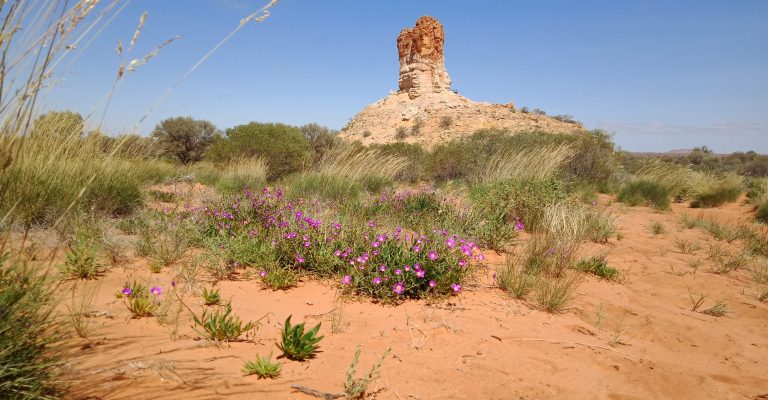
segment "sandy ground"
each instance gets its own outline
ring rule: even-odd
[[[123,302],[114,295],[131,276],[147,279],[168,291],[172,273],[150,274],[144,261],[133,259],[124,267],[115,268],[99,281],[75,284],[99,286],[94,305],[92,345],[79,338],[70,339],[72,357],[66,366],[73,380],[72,398],[93,399],[289,399],[312,398],[290,388],[297,383],[325,392],[342,393],[345,374],[357,344],[362,347],[360,375],[388,348],[393,348],[370,391],[376,399],[412,399],[753,399],[768,395],[768,304],[757,302],[748,270],[716,275],[707,259],[707,245],[716,241],[705,231],[683,229],[678,224],[681,213],[704,214],[732,224],[750,218],[749,206],[731,204],[718,209],[697,211],[678,204],[668,213],[613,204],[623,240],[611,239],[607,245],[590,244],[583,250],[590,255],[605,252],[610,265],[621,270],[625,278],[617,284],[587,277],[569,311],[558,316],[536,310],[534,303],[512,299],[493,286],[490,276],[503,260],[499,255],[490,255],[488,268],[477,282],[449,302],[437,304],[410,301],[397,306],[376,305],[362,299],[347,299],[343,304],[341,332],[331,333],[331,318],[336,290],[333,284],[307,280],[289,291],[270,291],[254,280],[224,281],[217,286],[244,320],[264,319],[249,341],[216,346],[198,339],[186,314],[179,320],[177,338],[172,338],[173,324],[161,326],[155,318],[131,319]],[[283,372],[277,380],[262,380],[241,374],[242,363],[259,355],[280,354],[275,344],[285,317],[292,314],[294,321],[322,322],[321,351],[316,358],[305,362],[282,360]],[[707,294],[705,308],[722,299],[732,312],[721,318],[690,311],[689,291]],[[675,238],[698,240],[704,246],[693,255],[679,254],[673,243]],[[655,220],[664,223],[668,233],[654,237],[647,226]],[[200,297],[186,296],[194,310],[202,307]],[[695,272],[688,264],[696,258],[701,264]],[[738,244],[716,242],[734,251]]]

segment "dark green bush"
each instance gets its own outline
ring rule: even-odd
[[[618,196],[618,201],[627,204],[631,206],[646,205],[662,210],[668,209],[670,204],[670,193],[665,187],[657,183],[644,180],[637,180],[626,183],[620,190]]]
[[[59,362],[56,346],[60,338],[59,325],[52,316],[54,304],[54,293],[46,276],[38,274],[36,270],[16,262],[10,262],[6,256],[0,254],[0,399],[47,399],[58,398],[54,382]]]
[[[215,162],[227,162],[239,157],[260,157],[267,161],[268,168],[268,180],[274,180],[300,170],[307,164],[312,161],[312,154],[310,150],[310,143],[300,128],[284,124],[250,122],[251,123],[227,129],[224,136],[219,135],[215,137],[207,153],[207,158]]]
[[[707,208],[716,207],[729,202],[735,202],[739,197],[741,193],[741,189],[736,187],[722,186],[721,187],[717,187],[702,193],[695,194],[692,199],[690,205],[693,208]]]

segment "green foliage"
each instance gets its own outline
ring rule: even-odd
[[[267,178],[271,181],[301,170],[312,158],[310,144],[301,129],[290,125],[253,122],[227,129],[223,136],[216,135],[207,153],[207,158],[216,162],[225,163],[240,157],[260,158],[266,161],[268,168]]]
[[[22,263],[9,261],[7,255],[0,255],[0,399],[52,399],[59,398],[55,383],[60,366],[60,354],[57,347],[61,338],[62,328],[57,318],[53,317],[55,302],[53,287],[48,277]]]
[[[333,175],[314,172],[308,172],[294,175],[288,178],[288,186],[287,191],[289,196],[293,198],[314,198],[339,201],[350,201],[354,202],[358,200],[362,192],[362,186],[357,182],[337,176]]]
[[[618,201],[632,206],[645,205],[651,206],[660,210],[665,210],[669,208],[670,200],[670,194],[667,188],[657,183],[640,179],[627,182],[620,190],[618,196]]]
[[[201,316],[193,315],[193,320],[200,331],[198,331],[203,338],[217,342],[226,341],[224,342],[237,341],[243,335],[257,327],[257,323],[249,322],[244,324],[238,316],[232,314],[232,308],[229,302],[215,311],[204,310]]]
[[[79,137],[83,136],[84,120],[80,113],[69,111],[51,111],[40,116],[34,121],[33,126],[32,135],[45,136],[56,136],[65,138],[70,137]]]
[[[319,323],[313,328],[305,333],[305,322],[294,326],[291,325],[291,315],[285,320],[284,328],[282,332],[282,341],[277,345],[286,357],[293,360],[302,361],[309,358],[313,358],[319,347],[318,344],[323,338],[323,336],[316,336],[322,323]]]
[[[164,153],[176,158],[184,165],[187,165],[201,160],[207,148],[212,142],[214,136],[217,132],[217,129],[211,122],[203,120],[196,120],[191,117],[177,117],[166,119],[157,124],[152,133],[152,137],[156,139],[159,146]]]
[[[105,271],[103,265],[96,260],[97,249],[81,240],[76,240],[70,243],[65,262],[62,271],[64,273],[75,279],[95,279]]]
[[[381,144],[375,144],[370,147],[378,150],[385,155],[404,157],[407,161],[406,167],[402,169],[394,179],[410,183],[415,183],[427,179],[427,165],[430,154],[419,145],[400,142],[395,143]]]
[[[387,355],[391,352],[391,348],[387,349],[382,355],[380,359],[374,364],[366,375],[361,378],[356,378],[356,371],[361,349],[359,345],[356,348],[352,361],[346,372],[346,377],[344,387],[344,391],[346,398],[353,399],[364,399],[369,385],[373,381],[379,376],[380,370]]]
[[[207,288],[203,288],[201,295],[203,298],[204,304],[209,306],[213,305],[217,305],[221,302],[221,297],[219,289],[211,289],[210,292]]]
[[[537,230],[544,211],[547,205],[559,202],[567,198],[566,186],[563,181],[555,178],[550,179],[521,181],[516,180],[504,181],[476,186],[470,191],[470,200],[475,210],[489,220],[497,222],[498,229],[496,233],[509,236],[509,232],[505,230],[504,225],[508,226],[517,218],[523,222],[528,229]]]
[[[261,278],[266,286],[273,290],[285,290],[297,285],[299,277],[298,273],[291,269],[279,267],[269,269],[269,271],[263,271],[267,274]]]
[[[595,275],[606,280],[618,280],[621,275],[618,270],[608,265],[604,255],[599,256],[594,256],[577,262],[574,267],[577,270]]]
[[[698,173],[693,175],[691,183],[691,189],[692,193],[690,206],[693,208],[705,208],[716,207],[729,202],[735,202],[740,196],[743,189],[743,179],[735,174],[727,174],[719,175],[706,173]]]
[[[257,356],[256,360],[252,361],[246,361],[242,370],[245,375],[256,375],[260,379],[276,379],[280,374],[282,366],[278,363],[271,361],[271,353],[269,356],[261,357]]]

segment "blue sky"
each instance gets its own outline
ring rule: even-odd
[[[397,89],[398,60],[395,39],[401,28],[412,26],[420,15],[433,15],[446,27],[445,60],[455,89],[472,100],[514,104],[542,109],[551,114],[570,114],[590,128],[601,128],[615,133],[615,141],[623,148],[635,151],[660,151],[706,145],[721,153],[751,149],[768,154],[768,1],[568,1],[336,0],[332,1],[281,0],[264,23],[247,25],[165,99],[137,129],[147,135],[159,120],[181,114],[210,120],[222,129],[251,121],[275,121],[297,124],[316,122],[339,130],[357,111]],[[130,58],[139,58],[169,37],[184,35],[121,84],[107,113],[105,130],[114,133],[130,130],[161,94],[239,23],[240,19],[259,8],[266,0],[207,0],[163,1],[133,0],[91,45],[73,54],[73,61],[63,66],[61,80],[48,98],[46,107],[100,114],[104,96],[110,90],[120,60],[115,53],[115,41],[129,42],[140,15],[148,10],[146,26]]]

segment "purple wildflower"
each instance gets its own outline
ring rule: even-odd
[[[262,270],[259,272],[259,276],[263,278],[264,277],[266,277],[267,273],[265,270]]]
[[[379,285],[382,281],[382,279],[378,276],[373,279],[373,284],[375,285]]]
[[[300,264],[305,262],[305,259],[300,255],[302,254],[296,253],[295,258],[296,262]]]
[[[428,258],[433,261],[437,259],[438,257],[438,253],[435,251],[430,251],[428,254]]]
[[[451,287],[454,292],[455,293],[457,294],[461,292],[461,285],[457,284],[453,283],[455,284],[451,284]]]
[[[402,274],[402,270],[398,269],[396,269],[395,272],[396,275],[400,275]]]
[[[405,289],[404,284],[401,282],[397,282],[393,287],[393,291],[398,295],[403,293]]]
[[[432,288],[436,287],[436,282],[434,280],[430,280],[428,284],[430,288]]]
[[[131,288],[127,287],[123,288],[122,291],[121,291],[123,295],[127,295],[128,296],[132,295],[133,291]]]
[[[424,278],[425,274],[425,271],[423,270],[419,270],[416,272],[416,276],[419,278]]]
[[[156,286],[154,286],[150,289],[150,293],[156,296],[159,296],[162,292],[161,288]]]
[[[351,284],[352,280],[352,277],[349,275],[345,275],[342,279],[342,284],[347,285]]]

